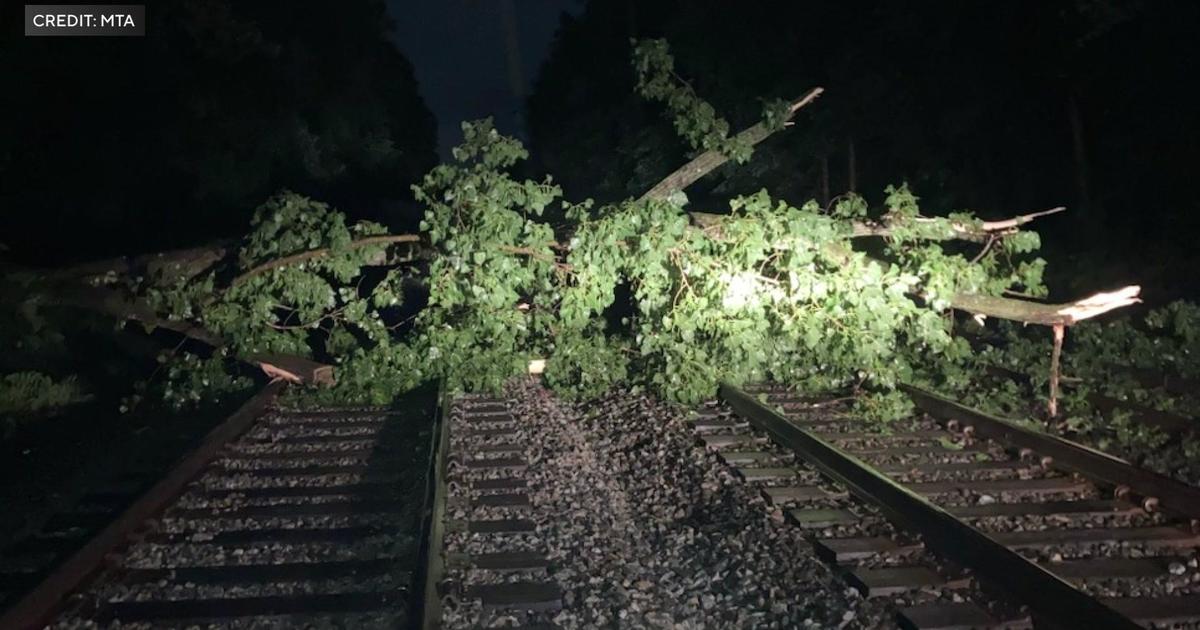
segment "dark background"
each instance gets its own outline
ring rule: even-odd
[[[6,89],[0,92],[0,256],[14,263],[48,265],[194,244],[243,232],[253,208],[282,187],[332,202],[350,214],[410,229],[417,212],[407,188],[456,142],[459,121],[494,114],[501,130],[528,139],[534,157],[525,174],[553,173],[572,196],[614,200],[640,193],[687,158],[660,110],[632,94],[629,37],[667,37],[682,75],[739,128],[758,119],[764,97],[792,98],[819,84],[827,93],[744,166],[724,168],[688,192],[697,208],[718,210],[730,195],[765,188],[790,201],[830,200],[852,188],[878,205],[884,185],[908,181],[930,214],[968,208],[993,219],[1065,204],[1070,212],[1038,222],[1056,290],[1064,297],[1141,281],[1151,301],[1195,296],[1199,214],[1192,183],[1200,158],[1197,32],[1200,10],[1195,2],[1091,0],[952,2],[725,2],[714,0],[489,0],[314,2],[182,0],[150,4],[147,38],[24,38],[19,19],[5,20],[0,59]]]

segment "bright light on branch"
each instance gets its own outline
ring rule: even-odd
[[[740,309],[747,305],[758,291],[760,283],[757,274],[746,271],[735,274],[722,274],[722,280],[726,283],[727,287],[722,302],[723,307],[727,309]]]
[[[1058,313],[1067,317],[1073,322],[1091,318],[1115,309],[1141,302],[1139,298],[1140,286],[1133,285],[1111,292],[1101,292],[1070,304],[1060,309]]]

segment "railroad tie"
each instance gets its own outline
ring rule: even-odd
[[[537,524],[533,518],[537,511],[524,476],[530,465],[526,447],[521,441],[520,421],[502,400],[485,399],[467,403],[460,400],[452,406],[451,421],[448,425],[450,450],[447,507],[455,515],[446,522],[446,534],[457,536],[466,535],[487,550],[472,553],[454,552],[446,555],[446,570],[461,577],[450,582],[461,583],[458,592],[462,598],[478,601],[484,611],[555,611],[562,607],[562,592],[558,584],[544,575],[549,562],[543,550],[528,545],[527,536],[536,532]],[[514,573],[523,574],[515,580],[501,576]],[[520,579],[540,575],[539,579]]]
[[[66,520],[49,524],[83,532],[85,546],[64,564],[78,571],[86,558],[96,557],[110,571],[90,570],[97,577],[52,600],[66,602],[50,625],[141,623],[156,626],[182,624],[226,626],[288,615],[298,625],[356,627],[368,623],[409,624],[411,586],[413,579],[404,535],[393,526],[396,514],[419,512],[421,498],[406,490],[402,465],[420,439],[414,415],[431,411],[435,397],[424,389],[401,398],[398,410],[360,409],[301,411],[264,411],[281,385],[272,385],[213,431],[200,447],[142,496],[133,497],[126,488],[105,489],[89,499],[94,505],[135,502],[114,523],[109,513],[100,536],[86,540],[96,525]],[[18,628],[47,613],[27,602],[52,601],[39,591],[58,587],[62,575],[39,584],[0,624]],[[122,542],[111,544],[107,532],[119,532]]]
[[[1200,575],[1191,556],[1199,549],[1200,490],[1055,436],[1033,431],[909,386],[904,387],[936,421],[922,415],[894,425],[892,434],[878,434],[852,426],[850,414],[840,414],[840,424],[811,411],[804,414],[784,414],[730,384],[721,384],[721,398],[753,427],[737,436],[702,435],[707,446],[718,449],[730,465],[766,462],[753,452],[740,456],[728,447],[746,444],[758,431],[795,452],[793,476],[815,471],[855,493],[852,502],[830,497],[821,482],[763,488],[762,494],[807,536],[819,558],[838,566],[846,582],[868,597],[898,596],[896,614],[901,627],[927,630],[976,627],[1030,628],[1031,614],[1055,627],[1132,628],[1200,622],[1200,596],[1190,587]],[[737,468],[745,480],[780,480],[766,468]],[[944,590],[968,590],[966,600],[947,601]],[[864,529],[859,514],[887,516]],[[1102,581],[1107,600],[1095,597],[1095,582]],[[975,579],[993,589],[974,588]],[[1127,587],[1130,597],[1114,597]]]
[[[946,579],[933,570],[923,566],[896,566],[892,567],[869,568],[859,567],[849,568],[845,573],[845,579],[865,597],[875,597],[896,595],[925,588],[937,587],[957,589],[968,586],[969,578],[961,577]]]
[[[818,486],[776,486],[763,488],[762,492],[765,498],[774,505],[781,505],[785,506],[822,500],[833,500],[844,499],[849,495],[844,491],[830,491]]]
[[[705,433],[729,430],[738,430],[747,428],[749,425],[745,421],[734,419],[714,417],[699,417],[692,422],[693,428],[697,433]]]
[[[1027,617],[1002,622],[977,604],[970,602],[934,602],[903,608],[896,615],[900,627],[906,630],[960,630],[972,628],[1014,629],[1031,627]]]

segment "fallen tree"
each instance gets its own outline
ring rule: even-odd
[[[414,191],[427,208],[420,235],[391,234],[375,223],[347,225],[342,214],[322,204],[285,192],[257,210],[249,234],[239,242],[91,265],[34,276],[26,304],[74,304],[181,333],[244,357],[284,354],[337,361],[338,383],[329,397],[386,402],[397,390],[440,375],[465,388],[493,388],[544,357],[548,382],[565,392],[588,396],[624,379],[639,382],[674,400],[690,402],[712,395],[718,382],[774,378],[817,388],[848,387],[874,395],[862,398],[867,409],[884,418],[908,407],[891,389],[900,381],[937,379],[943,365],[965,360],[971,349],[950,335],[945,315],[950,309],[1029,323],[1066,325],[1137,300],[1135,288],[1108,299],[1049,305],[1008,296],[1009,292],[1043,296],[1037,235],[1021,228],[1059,208],[988,222],[962,212],[943,217],[923,216],[907,186],[888,187],[881,211],[872,213],[864,199],[849,194],[831,209],[809,202],[797,207],[762,192],[733,200],[729,215],[688,213],[683,189],[729,160],[748,160],[754,146],[784,128],[822,92],[818,87],[792,103],[768,103],[763,121],[736,135],[675,73],[664,42],[644,42],[634,51],[640,93],[663,103],[697,156],[637,199],[596,209],[591,201],[568,203],[550,179],[517,181],[506,172],[527,154],[517,141],[500,135],[488,121],[464,124],[464,143],[454,150],[454,161],[435,168]],[[556,229],[539,217],[552,204],[561,204],[570,224]],[[947,240],[982,244],[971,258],[941,247]],[[872,257],[854,248],[855,240],[882,238],[883,252]]]

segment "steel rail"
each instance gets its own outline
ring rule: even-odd
[[[1027,448],[1051,458],[1050,465],[1059,470],[1078,473],[1095,480],[1126,488],[1140,497],[1155,499],[1159,509],[1193,519],[1200,519],[1200,489],[1151,471],[1136,467],[1124,460],[1103,452],[1056,436],[1031,429],[966,406],[944,397],[912,385],[902,383],[901,387],[924,412],[943,421],[955,420],[964,426],[973,426],[976,434],[1018,447]]]
[[[1004,590],[1028,606],[1036,617],[1060,628],[1131,630],[1142,628],[1137,623],[1000,543],[856,458],[841,451],[820,437],[793,424],[782,415],[732,384],[722,382],[719,396],[753,425],[768,433],[826,475],[843,484],[858,497],[876,506],[892,519],[921,535],[926,547],[972,570],[982,579]]]
[[[31,591],[0,616],[0,628],[7,630],[31,630],[44,627],[65,603],[65,598],[83,586],[103,569],[107,557],[129,543],[130,539],[146,522],[159,514],[179,496],[190,482],[205,469],[227,443],[247,431],[287,384],[279,379],[270,383],[235,411],[231,416],[209,432],[199,446],[182,460],[161,480],[131,505],[115,520],[54,570]]]
[[[444,533],[444,520],[447,496],[446,479],[448,471],[450,407],[451,397],[446,387],[446,381],[442,378],[438,391],[438,407],[431,438],[430,463],[427,475],[425,521],[422,528],[422,545],[419,572],[423,587],[417,595],[413,618],[420,618],[419,628],[430,630],[440,627],[441,615],[441,583],[445,574]]]

